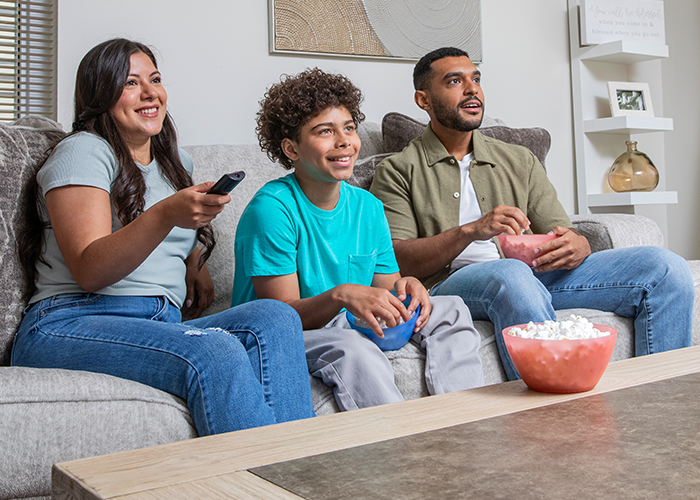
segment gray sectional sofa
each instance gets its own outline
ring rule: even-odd
[[[58,462],[192,438],[197,436],[186,406],[179,398],[137,383],[105,375],[76,371],[9,367],[12,340],[25,306],[21,299],[24,287],[15,252],[15,234],[23,222],[23,187],[31,174],[42,163],[46,149],[66,135],[55,122],[39,117],[26,117],[12,124],[0,124],[0,212],[1,218],[0,285],[3,291],[0,316],[0,500],[49,498],[51,465]],[[237,221],[251,196],[267,181],[285,174],[285,170],[270,161],[255,145],[186,146],[195,161],[195,181],[215,180],[223,173],[239,169],[246,170],[246,178],[233,193],[233,201],[214,223],[219,243],[208,266],[215,283],[217,297],[208,314],[229,307],[233,275],[233,241]],[[352,182],[365,188],[370,184],[375,165],[387,154],[398,150],[419,133],[425,125],[393,112],[386,116],[382,124],[364,123],[359,130],[364,145]],[[573,216],[577,228],[588,237],[594,250],[637,245],[663,245],[663,239],[658,227],[650,220],[632,215]],[[424,353],[415,344],[410,343],[400,350],[387,353],[395,369],[397,384],[407,399],[427,395],[423,377]],[[487,121],[482,128],[483,132],[503,140],[527,145],[544,161],[549,145],[549,134],[541,129],[511,129],[496,121]],[[633,329],[631,320],[594,310],[560,311],[562,317],[572,313],[582,314],[594,322],[613,326],[620,331],[613,360],[633,356]],[[481,321],[475,323],[482,336],[481,351],[487,384],[503,382],[505,378],[499,362],[492,323]],[[337,412],[331,389],[311,378],[315,411],[320,415]],[[700,344],[699,300],[696,296],[693,342]],[[700,261],[689,262],[697,290],[700,279]]]

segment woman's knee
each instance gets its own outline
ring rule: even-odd
[[[262,330],[269,330],[273,332],[283,332],[287,336],[292,333],[301,337],[302,327],[301,321],[299,316],[295,309],[283,302],[270,299],[259,299],[233,308],[234,311],[240,310]]]

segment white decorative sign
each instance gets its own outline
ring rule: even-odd
[[[593,45],[617,40],[634,41],[665,45],[664,5],[662,0],[581,0],[580,14],[581,20],[581,45]]]

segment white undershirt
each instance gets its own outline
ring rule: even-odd
[[[477,220],[482,217],[482,214],[473,185],[469,176],[469,172],[470,164],[474,158],[473,152],[468,154],[459,162],[461,178],[461,188],[460,205],[459,224],[462,225]],[[479,240],[473,242],[464,249],[452,262],[450,272],[453,272],[468,264],[496,260],[500,258],[497,247],[491,238],[485,241]]]

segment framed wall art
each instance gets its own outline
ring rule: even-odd
[[[580,6],[581,34],[581,45],[594,45],[617,40],[640,42],[665,45],[665,37],[664,4],[662,0],[581,0]]]
[[[416,60],[433,49],[445,46],[453,46],[466,50],[474,63],[482,63],[481,0],[302,0],[268,0],[269,6],[270,53]]]
[[[646,116],[653,117],[654,115],[650,94],[649,86],[647,83],[631,82],[608,82],[608,92],[612,116],[614,117],[630,115],[635,116]]]

